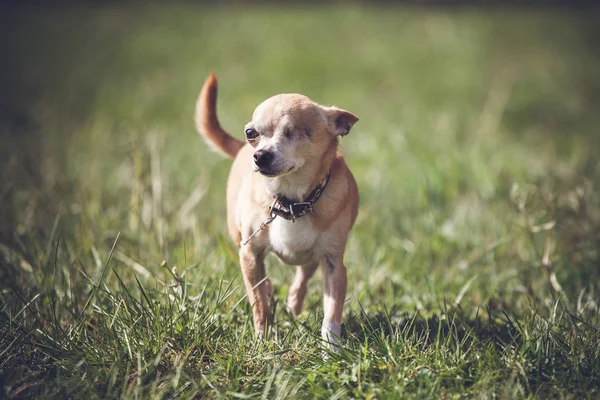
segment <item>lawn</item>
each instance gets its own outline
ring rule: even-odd
[[[317,8],[161,6],[144,3],[47,6],[30,4],[0,7],[0,358],[0,398],[473,398],[600,398],[600,80],[599,19],[593,9],[525,7],[503,8],[366,7]],[[255,340],[234,244],[227,235],[223,198],[230,161],[210,151],[193,129],[194,101],[210,69],[220,80],[219,112],[223,127],[239,137],[256,104],[278,92],[300,92],[323,104],[343,107],[361,118],[340,145],[361,189],[360,211],[344,257],[349,273],[341,354],[331,354],[319,338],[322,314],[321,275],[311,281],[304,313],[298,319],[285,310],[285,298],[295,270],[269,257],[267,271],[274,285],[275,322],[271,339]]]

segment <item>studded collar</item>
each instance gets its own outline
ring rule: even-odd
[[[286,197],[284,196],[276,196],[274,201],[270,208],[270,216],[278,216],[293,222],[297,219],[313,211],[313,207],[322,194],[329,181],[331,171],[329,171],[321,183],[315,187],[315,188],[307,197],[304,201],[298,202],[294,202]]]
[[[270,223],[277,217],[280,217],[293,222],[297,219],[313,211],[314,204],[319,199],[328,183],[332,171],[329,171],[324,179],[309,195],[303,202],[294,202],[283,196],[276,196],[272,204],[269,209],[269,216],[247,239],[242,242],[242,245],[247,245],[260,231],[265,230]]]

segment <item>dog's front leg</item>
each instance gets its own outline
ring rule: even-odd
[[[322,325],[322,339],[330,343],[333,351],[339,351],[337,344],[339,342],[341,331],[341,321],[347,286],[347,271],[345,266],[341,257],[337,258],[326,258],[324,266],[324,317]]]
[[[266,277],[264,261],[264,250],[259,250],[251,246],[242,246],[239,253],[241,266],[247,295],[251,305],[252,305],[253,319],[255,331],[258,337],[264,337],[267,333],[267,327],[271,320],[271,313],[269,308],[268,299],[270,287],[270,282]]]

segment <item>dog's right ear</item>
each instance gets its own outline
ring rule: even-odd
[[[336,107],[328,107],[326,109],[329,121],[334,127],[336,136],[343,136],[347,135],[352,127],[359,119],[359,118],[350,112]]]

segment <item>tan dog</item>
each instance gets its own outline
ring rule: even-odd
[[[299,94],[282,94],[271,97],[257,107],[250,122],[245,127],[246,144],[232,137],[221,128],[216,115],[217,82],[212,72],[204,84],[196,105],[196,125],[199,132],[217,150],[235,159],[230,172],[227,187],[227,219],[229,232],[233,240],[239,247],[239,256],[247,293],[253,308],[254,327],[258,336],[264,335],[272,317],[268,301],[271,289],[265,270],[264,259],[269,252],[273,252],[286,264],[297,265],[296,277],[289,291],[288,308],[296,315],[301,312],[308,281],[320,264],[324,268],[324,317],[321,336],[335,348],[340,336],[340,327],[347,286],[347,274],[343,259],[348,234],[356,219],[358,208],[358,192],[356,183],[338,148],[338,138],[347,134],[358,118],[350,112],[333,107],[324,107]]]

